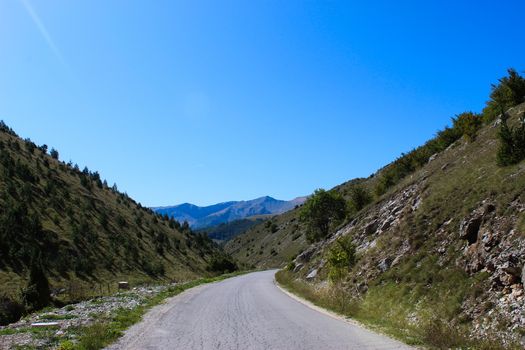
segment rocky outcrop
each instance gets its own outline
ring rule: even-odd
[[[318,273],[318,269],[316,268],[315,268],[311,270],[306,277],[306,280],[312,280],[316,277]]]
[[[478,273],[488,274],[486,289],[481,291],[478,298],[474,300],[466,300],[461,311],[463,317],[473,320],[473,331],[479,336],[487,335],[502,325],[497,322],[510,322],[512,329],[525,328],[525,294],[523,285],[525,281],[525,236],[516,229],[519,213],[524,212],[525,208],[517,199],[502,215],[491,200],[487,199],[479,203],[478,207],[460,220],[456,217],[444,220],[432,233],[437,242],[433,251],[440,257],[437,263],[444,266],[450,258],[451,249],[459,254],[455,264],[472,276]],[[401,263],[406,258],[410,257],[417,249],[403,231],[410,217],[415,216],[424,203],[425,196],[421,189],[425,186],[424,180],[408,187],[384,201],[378,203],[366,211],[366,215],[356,218],[325,240],[310,247],[296,258],[296,270],[300,265],[306,281],[317,282],[324,265],[323,253],[336,239],[342,236],[351,235],[360,256],[373,256],[373,258],[364,259],[353,277],[354,291],[361,296],[367,292],[369,282]],[[388,246],[378,245],[386,234]]]
[[[378,265],[379,270],[382,272],[384,272],[388,270],[392,264],[393,259],[391,257],[388,257],[381,259]]]
[[[478,335],[488,335],[496,329],[501,327],[500,322],[507,322],[510,326],[509,331],[525,328],[525,295],[524,291],[525,275],[525,236],[515,228],[518,221],[518,214],[524,211],[525,207],[516,199],[505,215],[498,215],[495,206],[485,201],[460,223],[459,236],[467,241],[463,253],[458,262],[470,275],[480,272],[488,274],[488,290],[474,301],[464,301],[464,312],[473,320],[474,329]],[[486,309],[490,308],[489,314]]]
[[[518,219],[516,214],[501,216],[497,215],[495,206],[487,201],[484,201],[479,208],[475,210],[460,223],[459,236],[468,242],[465,248],[462,261],[465,271],[471,274],[483,270],[491,274],[492,287],[498,289],[518,283],[522,283],[522,270],[525,263],[525,239],[513,228]],[[520,205],[515,203],[519,212]]]
[[[461,221],[459,231],[459,238],[467,240],[471,244],[477,243],[479,236],[480,228],[482,224],[491,218],[491,214],[496,210],[495,205],[487,202],[483,204],[480,208],[471,213],[468,217]]]
[[[399,225],[403,222],[405,216],[418,210],[423,201],[418,189],[420,185],[414,184],[391,198],[375,205],[368,213],[366,217],[356,218],[325,240],[312,245],[294,259],[295,267],[310,264],[312,267],[305,278],[312,281],[324,264],[323,253],[335,240],[342,236],[351,235],[359,253],[362,254],[367,251],[376,247],[378,240],[385,232],[397,229]],[[391,266],[397,264],[410,251],[410,245],[408,241],[404,241],[395,252],[385,251],[385,255],[369,266],[368,271],[362,276],[366,275],[366,279],[372,279],[380,273],[387,271]]]

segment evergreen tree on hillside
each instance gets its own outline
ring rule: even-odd
[[[513,163],[512,148],[513,150],[512,133],[507,123],[507,115],[503,112],[501,120],[500,129],[498,135],[500,141],[500,145],[497,154],[497,161],[499,165],[503,166],[508,165]]]
[[[42,237],[42,226],[38,216],[30,213],[27,206],[24,202],[12,200],[10,197],[5,204],[0,207],[0,260],[6,262],[11,261],[17,261],[25,265],[30,263],[32,259],[32,251],[37,248],[37,239]]]
[[[218,254],[215,254],[212,258],[208,264],[207,269],[209,271],[222,274],[225,273],[230,273],[238,270],[239,268],[236,262],[229,255],[222,253]]]
[[[16,137],[19,136],[2,120],[0,120],[0,132],[3,132]]]
[[[525,159],[525,113],[520,119],[520,123],[518,127],[515,129],[513,137],[514,147],[516,148],[516,152],[517,160],[518,162],[524,159]]]
[[[502,109],[506,110],[525,101],[525,79],[514,69],[510,68],[508,71],[508,76],[499,79],[499,84],[496,85],[492,84],[492,91],[490,95],[490,99],[483,110],[483,118],[485,122],[489,122],[495,119],[499,114]]]
[[[26,287],[23,291],[23,299],[24,303],[29,310],[38,310],[43,308],[49,304],[51,300],[49,283],[44,271],[42,263],[41,254],[38,252],[33,254],[31,261],[29,281]]]
[[[50,154],[52,158],[57,160],[59,159],[59,155],[58,151],[54,148],[52,148],[50,152]]]
[[[525,159],[525,116],[521,117],[519,126],[513,128],[509,127],[507,122],[508,118],[507,114],[503,112],[502,114],[500,128],[498,135],[500,142],[499,148],[497,154],[497,161],[499,166],[505,166],[515,164]]]

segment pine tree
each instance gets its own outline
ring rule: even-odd
[[[499,79],[499,84],[493,84],[490,98],[482,112],[484,121],[489,122],[493,121],[498,115],[501,109],[507,109],[525,101],[525,78],[520,75],[515,69],[511,68],[507,71],[509,75]]]
[[[519,126],[512,128],[509,127],[507,123],[508,115],[503,112],[502,114],[500,128],[498,135],[500,140],[499,148],[497,154],[497,163],[501,166],[505,166],[515,164],[525,159],[525,116],[521,117]]]
[[[499,166],[505,166],[513,163],[512,151],[513,147],[512,142],[512,132],[509,127],[507,123],[508,116],[503,112],[501,119],[500,129],[498,135],[500,142],[499,148],[497,154],[497,161]]]
[[[516,162],[518,162],[524,159],[525,159],[525,115],[521,115],[523,116],[520,119],[520,124],[519,126],[515,128],[513,135],[513,145],[515,149],[515,154]]]
[[[57,160],[59,159],[59,155],[58,151],[54,148],[52,148],[50,152],[50,154],[52,158]]]
[[[27,308],[31,310],[38,310],[43,308],[49,304],[51,300],[49,283],[44,271],[40,252],[35,252],[31,260],[29,281],[23,292],[23,299]]]

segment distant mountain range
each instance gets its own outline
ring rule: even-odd
[[[299,197],[289,201],[278,200],[268,196],[246,201],[232,201],[201,207],[188,203],[172,206],[151,208],[158,213],[165,214],[181,222],[187,221],[193,229],[199,229],[218,225],[224,223],[255,216],[280,214],[292,209],[296,206],[302,204],[306,199],[306,197]]]

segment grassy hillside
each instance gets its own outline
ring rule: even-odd
[[[495,114],[493,95],[484,114],[463,113],[454,120],[454,126],[441,132],[425,145],[402,156],[370,177],[345,183],[333,189],[352,204],[352,192],[356,185],[368,191],[373,200],[359,210],[350,210],[345,220],[333,226],[325,237],[314,242],[307,242],[307,222],[300,220],[300,208],[273,219],[275,228],[258,225],[228,243],[225,248],[237,257],[257,266],[287,266],[278,279],[289,288],[319,304],[360,320],[413,344],[425,344],[435,348],[478,348],[483,349],[520,348],[519,343],[525,333],[525,296],[524,292],[525,240],[525,126],[525,104],[510,107],[525,94],[525,83],[521,83],[520,93],[509,103],[500,104],[514,135],[511,153],[501,146],[504,132],[502,117]],[[512,155],[510,163],[502,164],[505,152]],[[502,88],[503,80],[493,90]]]
[[[226,243],[224,249],[235,258],[249,265],[265,268],[283,267],[310,245],[306,238],[306,230],[304,224],[301,223],[299,217],[301,206],[299,207],[280,215],[274,216],[269,220],[251,227],[242,234],[235,237]],[[359,179],[353,180],[338,186],[332,190],[339,192],[346,200],[350,200],[351,189],[354,185],[359,184],[370,186],[376,182],[372,178],[369,180]]]
[[[58,160],[59,156],[56,150],[47,151],[47,146],[37,147],[33,142],[19,138],[9,127],[2,123],[0,130],[0,296],[5,295],[12,299],[21,300],[20,290],[26,286],[30,268],[37,258],[49,280],[53,290],[66,290],[65,298],[74,298],[91,290],[99,291],[115,285],[118,280],[137,282],[159,279],[180,280],[205,275],[208,262],[217,249],[211,241],[201,235],[193,235],[187,227],[181,227],[178,222],[156,214],[117,190],[116,186],[109,187],[99,174]]]
[[[255,225],[242,234],[237,236],[226,243],[224,249],[235,258],[247,264],[263,268],[278,267],[282,267],[304,249],[308,246],[302,230],[300,229],[298,219],[298,210],[294,209],[286,213],[274,217],[266,222]]]

